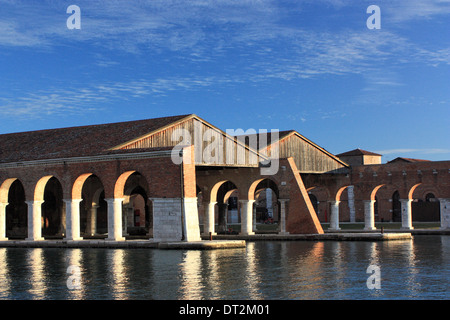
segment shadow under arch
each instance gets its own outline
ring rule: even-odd
[[[149,184],[145,176],[137,171],[129,171],[122,174],[116,182],[115,195],[117,197],[123,198],[122,225],[122,232],[124,236],[143,237],[153,237],[153,208],[152,201],[149,199],[150,195]]]
[[[86,173],[79,176],[75,181],[72,188],[72,199],[81,199],[80,206],[80,234],[84,237],[88,238],[95,237],[93,238],[103,237],[107,230],[107,204],[104,198],[104,186],[102,181],[96,174],[90,173]]]
[[[211,198],[215,199],[217,211],[217,233],[224,233],[228,232],[228,223],[234,223],[239,222],[238,205],[238,199],[239,195],[237,186],[231,181],[222,181],[216,184],[211,191]],[[214,215],[215,219],[216,221],[216,215]]]
[[[279,189],[277,185],[274,181],[269,178],[264,178],[256,181],[250,186],[249,191],[249,198],[252,197],[255,199],[254,207],[254,214],[253,218],[254,224],[253,228],[256,230],[256,222],[267,223],[272,223],[276,222],[280,220],[280,214],[279,210],[280,206],[279,201]]]
[[[62,185],[56,176],[47,176],[40,179],[37,184],[35,190],[35,201],[43,201],[41,209],[42,225],[42,236],[45,238],[62,238],[65,233],[66,224],[65,219],[65,205],[63,201],[63,190]]]
[[[0,188],[0,202],[8,204],[5,209],[5,234],[8,239],[25,239],[27,235],[27,229],[28,223],[26,198],[24,186],[18,178],[12,178],[5,181]]]

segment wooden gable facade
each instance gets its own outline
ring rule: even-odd
[[[111,150],[142,149],[150,148],[183,146],[194,145],[195,151],[195,166],[232,166],[259,167],[259,162],[267,159],[256,150],[241,142],[235,137],[231,136],[197,116],[194,113],[165,126],[157,129],[144,135],[111,148]]]
[[[271,155],[278,152],[278,158],[284,158],[293,157],[296,165],[300,173],[312,173],[316,174],[327,173],[347,173],[349,166],[337,157],[311,141],[294,130],[279,132],[278,137],[270,140],[267,147],[259,148],[259,153]],[[273,152],[274,147],[278,149],[277,151]]]

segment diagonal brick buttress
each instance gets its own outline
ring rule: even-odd
[[[302,180],[294,161],[293,158],[288,158],[287,161],[288,165],[286,170],[287,176],[290,179],[288,183],[289,187],[289,200],[286,221],[286,231],[292,234],[322,234],[324,233],[321,225]]]

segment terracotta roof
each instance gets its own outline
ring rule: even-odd
[[[370,155],[377,156],[381,156],[383,155],[372,152],[360,149],[356,149],[344,153],[338,154],[337,155],[338,157],[345,156],[353,156]]]
[[[37,160],[87,156],[105,153],[110,149],[121,144],[171,124],[192,115],[179,115],[174,116],[142,120],[114,123],[54,129],[5,134],[0,135],[0,163],[4,163]]]
[[[398,157],[390,161],[388,161],[388,163],[399,162],[401,161],[410,163],[419,162],[431,162],[430,160],[416,159],[400,157]]]

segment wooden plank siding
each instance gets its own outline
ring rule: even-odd
[[[195,164],[199,166],[245,166],[258,167],[261,160],[266,159],[266,157],[262,156],[255,150],[244,144],[239,142],[236,137],[231,136],[200,118],[195,115],[191,115],[185,118],[143,136],[115,147],[112,149],[136,149],[162,147],[174,147],[178,145],[194,145],[195,149]]]
[[[295,163],[300,173],[346,173],[347,171],[348,165],[337,157],[332,154],[301,135],[295,131],[292,131],[288,134],[281,134],[277,146],[278,148],[279,158],[284,158],[293,157]],[[271,149],[276,146],[277,141],[271,141],[268,147],[258,150],[262,153],[271,156]]]

